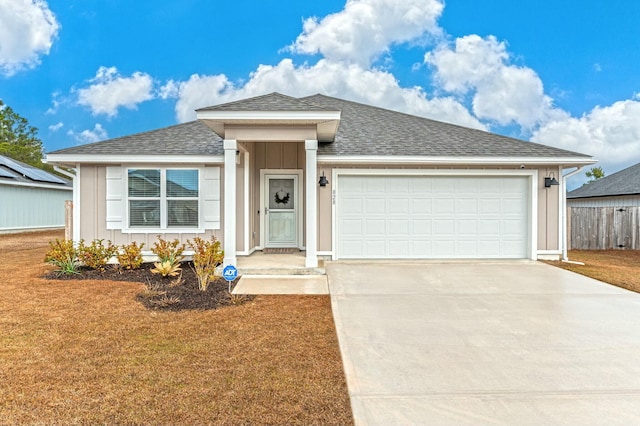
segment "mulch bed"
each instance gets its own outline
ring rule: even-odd
[[[56,280],[93,280],[139,282],[143,284],[143,291],[136,296],[136,300],[149,309],[165,311],[202,310],[211,310],[226,306],[242,304],[253,299],[253,296],[233,295],[228,290],[233,290],[239,278],[230,283],[219,276],[210,281],[206,291],[199,290],[197,278],[190,262],[183,262],[181,275],[174,277],[163,277],[159,274],[150,273],[154,264],[148,263],[143,264],[141,268],[133,270],[125,270],[110,265],[103,271],[84,268],[79,268],[79,274],[61,274],[55,271],[45,274],[44,278]]]

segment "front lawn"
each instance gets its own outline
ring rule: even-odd
[[[0,424],[230,424],[352,424],[353,420],[328,296],[260,296],[244,304],[205,311],[159,312],[145,308],[135,297],[144,289],[142,283],[93,280],[49,280],[41,278],[51,268],[42,262],[49,240],[62,237],[58,232],[0,236]]]
[[[620,287],[636,292],[640,292],[640,250],[572,250],[568,252],[569,260],[583,262],[584,266],[570,263],[560,262],[547,262],[547,263]]]

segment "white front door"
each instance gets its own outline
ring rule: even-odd
[[[282,174],[264,174],[264,205],[265,247],[288,247],[286,248],[298,247],[299,243],[298,238],[298,210],[299,206],[298,185],[298,175]]]

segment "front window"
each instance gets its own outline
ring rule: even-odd
[[[128,190],[129,228],[199,228],[199,171],[195,169],[128,169]]]

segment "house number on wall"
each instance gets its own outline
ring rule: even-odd
[[[336,190],[334,188],[332,191],[332,205],[335,205],[336,194]]]

